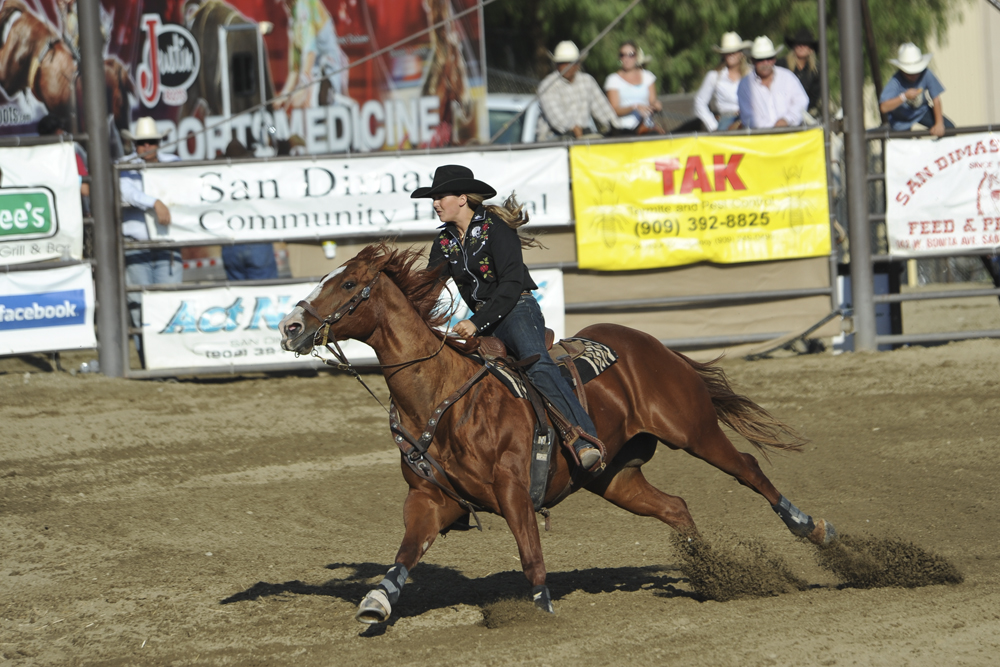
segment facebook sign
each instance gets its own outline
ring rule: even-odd
[[[84,289],[71,290],[34,294],[0,295],[0,331],[85,324],[86,302]]]

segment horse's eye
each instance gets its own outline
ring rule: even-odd
[[[347,290],[351,290],[355,288],[357,284],[353,281],[347,281],[342,285],[342,289]]]

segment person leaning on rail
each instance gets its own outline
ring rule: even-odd
[[[170,211],[162,201],[144,192],[142,170],[124,170],[119,173],[122,211],[122,233],[125,239],[131,241],[150,241],[150,236],[146,221],[146,214],[151,212],[159,225],[169,225],[171,221]],[[125,250],[125,276],[127,286],[141,286],[155,284],[176,284],[182,282],[183,265],[180,251],[174,248],[149,248]],[[177,155],[160,154],[158,150],[163,134],[158,131],[153,117],[142,117],[137,121],[134,133],[122,132],[125,137],[133,142],[135,151],[121,159],[121,163],[136,164],[178,161]],[[133,326],[141,328],[141,293],[128,291],[128,305]],[[144,364],[141,337],[137,335],[134,339],[140,359]]]
[[[740,81],[750,72],[743,51],[752,44],[748,41],[743,39],[735,32],[725,32],[718,46],[711,47],[721,56],[720,64],[706,74],[695,98],[694,104],[695,112],[708,132],[723,131],[740,128],[739,104],[737,92]]]
[[[744,126],[753,129],[801,126],[808,101],[808,97],[800,82],[790,70],[775,66],[778,54],[784,49],[783,45],[776,50],[769,37],[759,36],[754,40],[750,53],[754,70],[745,76],[738,86],[738,96],[741,122]]]
[[[557,69],[542,80],[537,89],[541,111],[537,125],[537,141],[545,141],[560,137],[581,138],[592,124],[592,117],[597,123],[617,129],[621,127],[618,116],[594,78],[581,70],[580,51],[572,41],[563,41],[558,44],[552,56]]]
[[[544,317],[532,292],[537,288],[523,260],[522,244],[532,245],[535,241],[520,237],[516,229],[529,220],[512,193],[502,206],[483,206],[484,201],[495,196],[497,192],[491,186],[474,178],[471,170],[461,165],[444,165],[436,169],[431,187],[416,188],[410,198],[431,198],[438,217],[444,223],[431,248],[428,268],[433,269],[444,265],[443,276],[454,280],[463,299],[473,312],[470,318],[456,323],[453,332],[466,339],[479,335],[491,335],[500,339],[514,358],[525,359],[538,354],[538,359],[526,370],[532,382],[573,425],[574,439],[571,443],[584,470],[593,470],[601,464],[601,449],[595,426],[546,350]]]
[[[899,69],[885,86],[880,97],[880,111],[888,115],[888,122],[892,130],[903,131],[911,130],[914,124],[919,124],[928,127],[931,135],[938,137],[943,136],[945,129],[955,127],[954,123],[944,116],[940,95],[945,89],[928,67],[933,54],[922,54],[919,47],[911,43],[903,43],[898,50],[898,58],[888,61]]]
[[[622,129],[641,134],[651,133],[664,134],[664,130],[655,123],[653,114],[662,110],[662,105],[656,95],[656,76],[644,68],[647,60],[641,49],[630,39],[619,46],[620,70],[611,74],[606,78],[604,86],[609,102],[619,116],[619,122]]]

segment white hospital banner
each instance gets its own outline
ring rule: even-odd
[[[143,174],[145,192],[163,201],[171,211],[171,223],[167,229],[170,240],[216,242],[223,240],[252,241],[308,239],[435,230],[440,225],[429,199],[410,199],[410,195],[416,188],[431,186],[435,169],[443,163],[461,164],[472,169],[476,178],[493,186],[499,194],[490,203],[499,203],[514,190],[535,225],[569,225],[571,220],[568,159],[566,148],[543,148],[516,151],[450,153],[446,155],[373,155],[363,157],[280,160],[246,163],[191,166],[173,165],[146,169]],[[151,230],[151,237],[162,237],[162,230]]]
[[[917,257],[926,254],[1000,247],[1000,137],[993,133],[980,133],[943,138],[935,141],[902,139],[888,139],[886,151],[886,182],[887,200],[886,219],[890,254],[902,257]]]
[[[54,259],[82,259],[83,231],[83,220],[80,196],[80,182],[74,149],[71,143],[29,147],[0,148],[0,265],[29,263]]]
[[[223,369],[253,365],[300,363],[309,365],[311,357],[299,357],[280,348],[281,335],[277,327],[283,317],[314,289],[316,283],[297,283],[282,285],[217,288],[199,290],[164,292],[142,292],[143,339],[147,369],[193,368],[215,368]],[[374,363],[375,356],[371,348],[357,341],[346,341],[340,345],[350,359],[357,363]]]
[[[94,289],[90,264],[42,270],[0,273],[0,355],[88,348],[96,347],[94,324]]]
[[[562,270],[557,269],[546,269],[529,271],[538,288],[533,292],[545,320],[546,327],[553,330],[557,341],[565,336],[565,307]],[[447,283],[447,289],[443,290],[439,298],[440,308],[447,308],[453,313],[446,326],[451,329],[459,322],[470,318],[473,314],[461,297],[453,280],[449,279]]]

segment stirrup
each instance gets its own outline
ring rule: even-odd
[[[595,474],[604,470],[606,466],[606,450],[599,439],[586,433],[580,426],[574,426],[571,432],[574,437],[566,444],[572,452],[578,465],[591,474]],[[597,452],[597,457],[595,461],[589,451]],[[586,465],[583,459],[587,459],[590,465]]]

